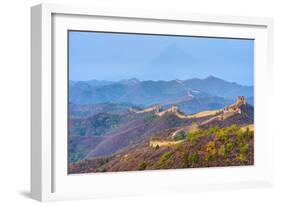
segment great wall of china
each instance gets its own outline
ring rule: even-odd
[[[154,112],[157,116],[162,116],[167,113],[173,113],[179,117],[180,118],[200,118],[210,116],[214,116],[200,123],[200,125],[202,125],[207,124],[215,120],[223,120],[228,118],[236,114],[241,114],[241,110],[240,108],[241,106],[246,104],[246,100],[244,96],[239,96],[234,103],[222,109],[217,110],[203,111],[195,114],[189,115],[185,115],[179,112],[178,106],[176,105],[172,105],[172,107],[167,109],[163,111],[159,111],[161,110],[161,106],[154,106],[143,110],[137,111],[135,111],[131,110],[131,112],[139,113]],[[175,140],[159,140],[151,139],[149,143],[149,146],[154,148],[158,146],[159,147],[165,147],[175,145],[180,143],[184,140],[173,141]],[[178,134],[176,133],[186,130],[186,131],[195,130],[199,125],[196,126],[192,125],[184,128],[181,128],[172,133],[172,138]],[[193,127],[195,128],[190,128]]]
[[[173,105],[169,108],[165,110],[161,111],[162,107],[163,106],[159,105],[154,106],[141,110],[130,109],[130,112],[139,113],[144,113],[153,112],[158,116],[162,116],[168,113],[173,113],[179,117],[180,118],[185,119],[194,118],[198,118],[210,116],[215,116],[220,115],[221,119],[223,119],[233,115],[234,114],[239,113],[240,115],[241,111],[240,106],[244,104],[246,104],[246,100],[244,96],[238,96],[235,102],[235,103],[232,104],[222,109],[214,110],[210,110],[199,112],[195,114],[186,115],[181,113],[177,105]]]

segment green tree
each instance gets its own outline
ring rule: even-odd
[[[187,167],[189,163],[189,154],[188,153],[184,153],[183,158],[183,163],[184,167]]]
[[[235,145],[231,142],[228,142],[226,145],[226,152],[228,153],[232,151],[234,146]]]
[[[165,152],[165,154],[164,152],[162,156],[161,156],[159,161],[161,165],[171,157],[172,153],[170,152]]]
[[[244,141],[245,135],[245,134],[242,129],[241,129],[237,131],[236,134],[237,139],[241,142],[242,141]]]
[[[249,144],[243,144],[240,148],[240,153],[244,155],[246,155],[249,151]]]
[[[185,153],[183,156],[183,162],[185,167],[186,167],[190,164],[194,164],[198,163],[199,159],[199,155],[195,152],[190,154],[189,153]]]
[[[218,155],[224,157],[226,156],[226,152],[225,145],[221,145],[218,151]]]
[[[215,155],[217,151],[216,152],[215,142],[214,141],[210,141],[206,144],[205,151],[212,155]]]
[[[174,139],[175,141],[182,140],[186,138],[186,134],[183,130],[179,132],[175,135]]]
[[[194,153],[190,155],[188,159],[190,162],[194,163],[198,163],[199,157],[200,156],[196,153]]]
[[[143,161],[139,164],[139,170],[145,170],[147,166],[147,162]]]

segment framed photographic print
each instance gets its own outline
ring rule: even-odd
[[[31,193],[33,198],[42,201],[89,198],[172,192],[181,192],[252,187],[264,187],[272,185],[272,146],[273,136],[269,129],[270,99],[272,72],[272,20],[267,18],[200,15],[182,13],[131,11],[44,4],[33,7],[31,11],[32,15],[32,149],[31,153],[32,169]]]

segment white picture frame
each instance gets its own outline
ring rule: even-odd
[[[31,117],[31,197],[40,201],[46,201],[76,199],[159,193],[198,191],[205,191],[217,189],[233,189],[255,187],[268,187],[273,185],[273,134],[269,129],[267,118],[271,115],[272,110],[268,110],[271,104],[271,96],[273,72],[273,20],[268,18],[191,14],[186,13],[135,11],[96,8],[53,4],[41,4],[31,8],[31,67],[32,79],[31,92],[32,96],[31,103],[32,112]],[[82,30],[91,30],[167,34],[187,34],[197,36],[231,37],[240,38],[248,37],[256,39],[255,54],[255,137],[257,133],[257,142],[255,138],[255,165],[241,168],[237,167],[189,169],[162,171],[127,172],[104,174],[67,175],[67,169],[65,137],[66,133],[65,122],[67,109],[65,102],[67,95],[67,77],[65,68],[67,64],[67,37],[66,32],[71,29]]]

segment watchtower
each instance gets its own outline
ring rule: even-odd
[[[243,96],[238,96],[236,100],[236,104],[241,105],[242,104],[246,104],[246,98]]]
[[[171,112],[175,112],[174,113],[178,111],[178,106],[176,105],[172,105],[171,110]]]
[[[155,113],[159,113],[162,107],[160,106],[162,105],[156,105],[155,108]]]

